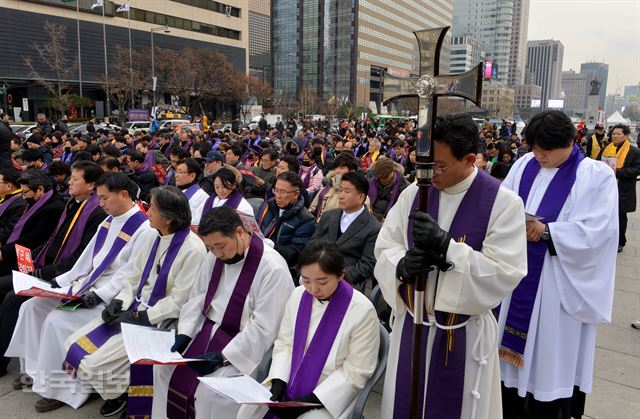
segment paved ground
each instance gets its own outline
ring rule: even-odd
[[[630,323],[640,317],[640,213],[629,214],[628,243],[623,252],[618,256],[616,286],[612,324],[599,326],[598,333],[594,384],[593,393],[587,398],[586,415],[590,418],[615,419],[640,419],[640,331],[629,328]],[[0,379],[0,418],[57,418],[66,419],[79,418],[88,419],[101,417],[98,411],[102,402],[98,400],[92,400],[80,409],[76,410],[66,407],[47,414],[39,414],[34,411],[33,404],[38,400],[38,396],[32,393],[12,390],[11,384],[17,373],[17,363],[12,362],[9,374]],[[370,419],[381,419],[378,412],[381,388],[379,384],[371,395],[365,411],[365,418]]]

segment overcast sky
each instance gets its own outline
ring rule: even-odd
[[[559,40],[564,44],[563,70],[572,70],[579,72],[581,63],[589,61],[606,62],[609,66],[607,93],[613,94],[618,87],[621,94],[625,85],[639,84],[640,80],[640,0],[530,0],[528,40],[550,39]]]

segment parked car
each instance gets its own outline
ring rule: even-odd
[[[121,127],[113,124],[109,124],[102,123],[98,124],[94,124],[94,126],[96,130],[101,129],[108,131],[120,131]],[[82,133],[86,133],[87,131],[87,124],[83,124],[71,129],[71,134]]]
[[[160,130],[167,129],[175,129],[177,126],[185,124],[191,124],[191,121],[187,119],[172,119],[168,120],[163,120],[159,121],[159,128]]]
[[[132,135],[137,131],[141,130],[145,130],[149,131],[150,127],[150,122],[148,121],[137,121],[133,122],[129,122],[125,123],[123,127],[128,130],[129,134]]]

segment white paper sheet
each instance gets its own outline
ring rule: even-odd
[[[76,296],[68,296],[64,290],[60,288],[53,288],[49,283],[30,275],[17,271],[12,271],[13,277],[13,287],[16,295],[25,296],[36,296],[46,298],[79,298]]]
[[[203,361],[200,359],[190,359],[184,358],[178,353],[170,350],[175,341],[175,331],[171,330],[161,330],[125,323],[121,323],[122,336],[124,344],[130,363],[147,364],[182,364],[192,361]]]
[[[259,383],[248,375],[239,375],[230,377],[198,377],[200,381],[216,392],[240,404],[254,404],[265,405],[271,407],[295,407],[318,406],[318,404],[291,401],[281,402],[275,402],[270,399],[272,394],[266,387]]]

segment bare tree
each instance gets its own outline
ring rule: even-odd
[[[235,100],[239,106],[241,114],[241,119],[245,120],[250,110],[253,105],[261,104],[268,99],[272,97],[273,91],[269,84],[264,81],[264,80],[241,74],[235,73],[233,77],[229,79],[227,83],[231,86],[231,98]]]
[[[68,50],[65,46],[66,34],[63,26],[47,21],[43,27],[48,36],[48,42],[34,42],[31,47],[36,51],[35,63],[33,57],[22,57],[32,79],[41,85],[53,96],[48,103],[60,114],[64,113],[71,104],[84,105],[78,101],[77,95],[70,93],[68,81],[77,71],[77,59],[70,60]],[[44,72],[37,71],[40,66],[45,68]]]
[[[138,91],[142,89],[144,85],[144,74],[137,69],[144,67],[131,66],[129,59],[129,49],[120,45],[116,47],[116,54],[109,66],[109,75],[108,80],[104,76],[101,81],[104,85],[109,84],[109,92],[110,100],[115,103],[118,110],[120,123],[123,123],[127,108],[132,107]]]

